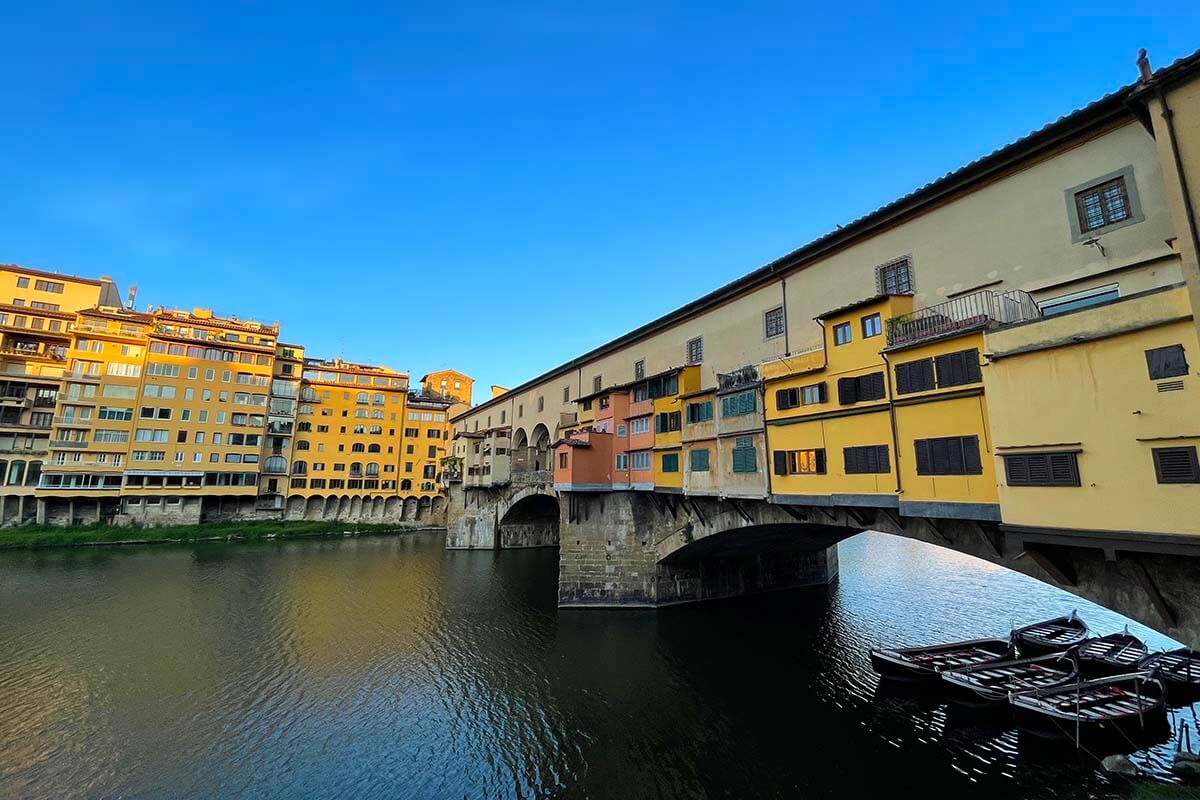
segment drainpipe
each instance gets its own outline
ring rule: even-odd
[[[773,485],[772,476],[774,463],[773,460],[773,455],[769,445],[768,432],[768,425],[766,415],[766,389],[765,382],[760,382],[759,390],[762,396],[762,413],[763,421],[762,425],[765,459],[764,467],[766,474],[767,502],[773,495]],[[786,310],[785,312],[785,338],[786,336]]]
[[[781,276],[782,305],[784,324],[785,346],[785,357],[790,357],[790,332],[788,322],[786,276]]]
[[[881,352],[880,354],[884,361],[888,382],[889,408],[889,416],[895,467],[895,492],[898,498],[902,493],[902,486],[900,464],[900,450],[895,408],[895,392],[893,378],[893,371],[887,353]]]
[[[1185,216],[1193,248],[1193,257],[1197,262],[1193,268],[1191,279],[1187,281],[1192,299],[1193,320],[1200,336],[1200,309],[1195,301],[1200,297],[1200,285],[1196,284],[1200,276],[1200,234],[1197,229],[1195,214],[1187,179],[1179,148],[1173,116],[1173,110],[1169,107],[1165,94],[1160,86],[1155,86],[1155,95],[1160,103],[1161,113],[1166,125],[1170,147],[1183,198]]]

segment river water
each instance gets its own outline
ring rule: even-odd
[[[1036,752],[999,717],[978,716],[941,700],[880,691],[865,651],[877,643],[917,643],[1006,633],[1012,624],[1078,609],[1097,631],[1118,630],[1129,621],[1048,586],[962,555],[882,534],[863,534],[840,545],[841,577],[836,587],[654,612],[559,611],[555,608],[557,555],[555,551],[445,552],[440,534],[255,544],[96,548],[0,553],[0,798],[139,797],[645,798],[888,797],[1101,797],[1121,794],[1085,754]],[[1166,776],[1171,742],[1135,754],[1141,766]],[[1130,629],[1160,647],[1171,642],[1133,623]]]

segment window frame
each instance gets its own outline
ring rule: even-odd
[[[1132,164],[1080,184],[1063,191],[1067,207],[1072,242],[1077,244],[1133,224],[1141,223],[1145,219],[1137,188],[1135,172]],[[1122,181],[1129,215],[1124,219],[1093,228],[1085,229],[1079,206],[1079,196],[1118,180]]]
[[[703,336],[697,336],[687,341],[685,348],[686,365],[702,364],[704,355],[703,348]]]
[[[878,312],[862,317],[861,316],[860,321],[863,340],[882,335],[883,330],[881,313]],[[874,321],[874,332],[868,332],[868,322]]]
[[[915,283],[912,258],[910,254],[906,254],[875,266],[876,289],[878,295],[896,295],[913,294]],[[896,280],[894,289],[888,289],[887,274],[892,271],[898,271],[902,267],[904,271],[905,280]]]
[[[777,338],[786,334],[786,314],[783,305],[779,305],[764,311],[763,315],[764,323],[764,340],[769,340]],[[778,328],[772,333],[773,324]]]
[[[841,346],[852,343],[852,325],[850,321],[845,322],[834,325],[832,331],[834,346]],[[844,341],[840,340],[840,335],[844,330],[846,337]]]
[[[1066,451],[1044,451],[1020,453],[1002,453],[1001,457],[1004,463],[1006,484],[1011,487],[1078,487],[1082,486],[1079,469],[1077,449]],[[1029,463],[1038,458],[1044,459],[1044,479],[1035,478]],[[1055,476],[1054,459],[1059,460],[1066,469],[1059,478]],[[1024,476],[1015,468],[1022,463],[1024,459]]]
[[[1152,448],[1151,453],[1154,466],[1156,481],[1158,485],[1192,485],[1200,483],[1200,461],[1197,454],[1197,448],[1194,444],[1186,446],[1177,446]],[[1161,459],[1165,453],[1185,453],[1190,462],[1189,466],[1192,473],[1185,479],[1179,479],[1165,478]]]

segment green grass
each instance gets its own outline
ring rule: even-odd
[[[341,534],[345,532],[366,533],[379,533],[415,528],[414,523],[356,523],[332,521],[250,521],[210,523],[191,525],[152,527],[97,525],[98,524],[63,527],[45,525],[0,529],[0,549],[55,547],[134,541],[194,541],[216,537],[252,541],[262,540],[269,537],[284,538]]]

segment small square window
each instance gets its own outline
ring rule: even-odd
[[[882,330],[881,321],[881,317],[879,313],[862,318],[863,339],[881,335]]]
[[[773,338],[784,334],[785,330],[785,318],[783,306],[766,311],[764,315],[765,338]]]
[[[686,364],[700,364],[703,360],[703,341],[702,337],[697,337],[688,341],[686,347]]]
[[[911,293],[912,287],[911,265],[907,256],[882,265],[876,268],[877,293],[890,295]]]
[[[1145,351],[1150,380],[1187,376],[1189,369],[1183,346],[1178,344]]]
[[[645,360],[637,360],[634,364],[634,380],[642,380],[645,376]]]
[[[1184,447],[1152,448],[1152,452],[1157,482],[1161,484],[1189,484],[1200,483],[1200,462],[1197,457],[1197,448],[1194,446]]]
[[[1129,198],[1123,176],[1076,193],[1075,198],[1081,232],[1088,232],[1126,220],[1131,216]]]
[[[852,338],[851,327],[850,322],[838,324],[834,328],[834,337],[835,345],[842,345],[851,342]]]

